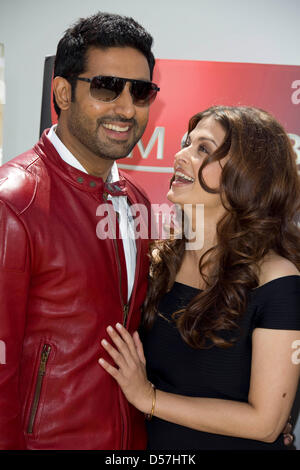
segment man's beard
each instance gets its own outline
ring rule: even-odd
[[[69,115],[67,123],[69,131],[79,142],[91,152],[101,158],[108,160],[116,160],[124,158],[128,155],[139,140],[143,134],[147,123],[140,129],[135,119],[127,120],[121,117],[105,117],[97,119],[97,126],[95,131],[92,131],[89,126],[90,122],[82,113],[79,118],[79,112],[75,111]],[[133,137],[128,142],[124,142],[115,140],[111,141],[107,138],[107,142],[101,141],[99,135],[99,128],[102,124],[107,122],[112,123],[113,121],[126,123],[132,126],[131,133],[133,133]]]

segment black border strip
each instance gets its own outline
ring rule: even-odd
[[[47,128],[51,127],[52,123],[51,114],[51,102],[52,98],[51,93],[51,85],[55,56],[45,56],[44,71],[43,83],[42,100],[41,110],[40,129],[40,136],[42,135],[43,131]]]

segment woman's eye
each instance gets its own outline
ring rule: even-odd
[[[201,145],[200,145],[198,149],[198,151],[203,152],[207,154],[209,154],[209,153],[205,146]]]

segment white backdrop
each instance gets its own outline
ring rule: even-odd
[[[300,30],[299,26],[300,12],[300,0],[169,0],[84,0],[52,0],[48,2],[37,0],[0,0],[0,43],[4,44],[5,54],[6,104],[4,110],[4,132],[3,161],[6,161],[29,148],[38,140],[39,133],[44,56],[55,54],[57,43],[65,29],[79,17],[93,14],[99,10],[124,14],[132,16],[144,25],[152,34],[155,40],[154,53],[159,58],[283,64],[300,65]],[[300,449],[300,420],[298,419],[295,430],[296,440],[296,447]],[[296,418],[300,407],[300,391],[293,411]]]

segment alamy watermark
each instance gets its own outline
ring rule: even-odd
[[[291,345],[291,348],[295,350],[292,354],[291,356],[291,360],[294,365],[299,365],[300,363],[300,339],[296,340],[294,340]],[[0,339],[0,365],[5,365],[6,363],[6,345],[4,341]]]
[[[296,105],[300,104],[300,80],[294,80],[291,85],[291,88],[295,89],[291,96],[291,100],[294,105]]]
[[[186,242],[185,250],[199,250],[203,248],[204,242],[204,204],[186,204],[183,209],[178,205],[170,206],[167,204],[152,204],[150,210],[146,205],[140,204],[132,204],[131,207],[122,205],[120,198],[118,198],[119,203],[117,208],[110,203],[104,203],[99,205],[96,212],[96,216],[101,218],[96,227],[97,237],[102,240],[109,238],[152,239],[150,240],[175,238],[180,239],[185,238]],[[119,226],[119,230],[117,232],[117,226]]]
[[[6,364],[6,345],[4,341],[0,340],[0,364]]]
[[[296,350],[292,353],[292,363],[296,365],[299,365],[300,363],[300,340],[295,340],[292,344],[291,348]]]
[[[300,339],[299,339],[292,341],[291,348],[296,351],[293,351],[291,356],[291,360],[294,365],[299,365],[300,363]],[[0,365],[5,365],[6,363],[6,343],[2,340],[0,340]]]

